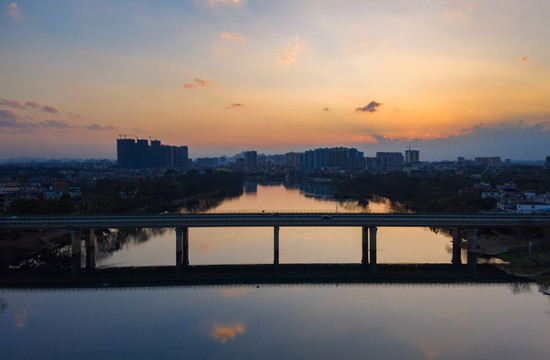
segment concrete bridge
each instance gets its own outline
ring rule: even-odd
[[[453,249],[452,264],[461,264],[460,250],[464,238],[469,250],[475,250],[477,246],[477,233],[480,228],[490,228],[528,226],[550,226],[550,215],[482,214],[463,215],[459,214],[392,214],[299,212],[295,213],[232,212],[228,213],[144,215],[56,216],[7,217],[0,219],[0,229],[71,229],[73,264],[72,276],[76,278],[81,270],[81,252],[82,232],[86,230],[86,268],[90,270],[95,268],[95,228],[131,228],[142,227],[175,228],[176,238],[176,274],[180,275],[189,264],[189,227],[274,227],[274,255],[273,266],[276,274],[279,270],[279,227],[362,227],[362,264],[368,265],[373,272],[377,272],[377,227],[436,227],[451,228],[453,235]],[[477,258],[474,251],[468,251],[468,265],[475,271]]]

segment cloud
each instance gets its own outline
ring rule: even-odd
[[[210,0],[210,4],[213,5],[219,4],[230,5],[240,5],[244,3],[246,1],[242,0]]]
[[[182,86],[187,89],[191,88],[195,88],[200,86],[205,87],[209,86],[210,82],[201,78],[194,78],[195,84],[191,83],[185,84]]]
[[[39,122],[37,125],[44,127],[54,128],[58,129],[62,129],[73,128],[77,126],[72,126],[62,121],[52,120],[48,120],[44,122]]]
[[[69,111],[67,113],[67,117],[70,118],[78,118],[81,116],[77,113],[73,113]]]
[[[28,101],[24,104],[29,107],[36,108],[40,107],[40,104],[34,101]]]
[[[211,83],[210,82],[205,80],[201,78],[195,78],[195,81],[201,86],[207,86]]]
[[[302,39],[297,35],[292,42],[288,42],[285,49],[278,49],[278,53],[280,54],[279,63],[286,64],[292,63],[296,60],[297,54],[305,50],[305,46]]]
[[[378,107],[384,104],[380,103],[375,102],[377,101],[371,101],[369,104],[363,107],[360,107],[356,108],[356,111],[365,112],[376,112]]]
[[[238,335],[242,335],[246,333],[246,327],[241,324],[237,324],[230,326],[223,326],[215,325],[214,328],[210,334],[210,336],[216,340],[222,342],[220,343],[225,343],[229,340],[234,339]]]
[[[17,100],[11,100],[2,98],[1,100],[0,98],[0,105],[10,106],[11,107],[19,109],[26,109],[27,106],[33,108],[39,108],[41,111],[50,113],[54,114],[58,113],[58,111],[55,107],[51,106],[42,106],[38,103],[34,101],[28,101],[24,104]]]
[[[246,43],[246,38],[243,36],[239,35],[235,33],[230,33],[223,31],[221,35],[221,39],[228,39],[241,43]]]
[[[17,114],[10,110],[0,110],[0,132],[17,133],[26,132],[30,132],[34,128],[38,126],[33,123],[29,122],[25,122],[23,118]]]
[[[525,56],[521,58],[521,61],[524,62],[528,60],[528,58],[529,57]]]
[[[328,112],[332,110],[331,108],[327,107],[323,107],[322,110],[326,112]]]
[[[0,110],[0,127],[17,127],[21,124],[22,120],[20,116],[12,111],[8,110]]]
[[[225,109],[242,108],[244,107],[244,104],[236,103],[234,103],[230,105],[225,107]]]
[[[92,124],[90,125],[85,125],[84,127],[89,130],[96,131],[111,130],[116,128],[113,125],[103,126],[96,124]]]
[[[11,107],[19,109],[25,109],[25,105],[23,105],[20,101],[16,100],[12,100],[1,98],[0,101],[0,105],[10,106]]]
[[[18,21],[22,20],[23,18],[20,13],[20,9],[18,3],[14,2],[8,5],[8,10],[7,12],[9,16]]]
[[[42,106],[40,109],[41,111],[55,114],[59,112],[58,111],[55,107],[49,106]]]
[[[443,13],[445,18],[450,19],[460,19],[464,17],[464,13],[460,10],[456,9],[451,9],[453,10],[447,10]]]
[[[373,136],[376,140],[376,151],[402,151],[409,146],[421,150],[421,160],[439,161],[444,159],[453,160],[460,156],[471,158],[478,156],[499,156],[503,159],[509,158],[513,160],[540,160],[548,156],[548,139],[550,135],[550,114],[539,114],[541,115],[518,118],[505,118],[498,124],[485,124],[481,123],[459,130],[453,134],[431,134],[415,138],[399,138],[387,135],[375,134],[363,134],[366,136]],[[359,144],[365,142],[358,139]]]
[[[70,129],[86,129],[92,131],[99,131],[116,129],[113,125],[102,126],[97,124],[83,125],[72,125],[64,121],[54,120],[49,120],[38,122],[33,122],[31,117],[24,117],[30,121],[25,121],[22,117],[10,110],[0,110],[0,128],[16,129],[30,132],[31,131],[38,128],[47,129],[65,130]],[[0,133],[4,130],[0,129]]]

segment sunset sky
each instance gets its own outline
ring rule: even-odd
[[[50,1],[0,1],[0,159],[28,156],[45,157],[117,158],[115,139],[122,133],[129,137],[156,138],[169,145],[189,145],[190,157],[230,155],[251,149],[270,154],[320,147],[353,146],[373,157],[376,151],[404,151],[409,145],[421,151],[421,160],[455,159],[459,156],[499,156],[503,158],[540,160],[550,155],[550,6],[549,0],[425,1],[345,1],[252,0],[130,1]]]

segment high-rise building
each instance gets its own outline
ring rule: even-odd
[[[181,168],[185,168],[187,167],[188,157],[188,147],[186,146],[173,146],[172,148],[173,160],[173,166],[174,166],[181,169]]]
[[[118,163],[121,168],[131,168],[138,169],[168,167],[176,167],[182,169],[187,168],[189,164],[188,153],[188,146],[176,146],[162,145],[160,140],[152,140],[150,145],[147,139],[125,139],[119,138],[117,141],[117,157]]]
[[[117,141],[117,157],[118,165],[123,168],[133,168],[135,163],[135,146],[136,144],[134,139],[126,139],[119,138]]]
[[[420,161],[419,158],[419,150],[413,150],[409,149],[405,151],[405,163],[410,164],[414,163],[418,163]]]
[[[148,157],[148,167],[155,168],[161,167],[162,160],[161,147],[161,141],[159,140],[151,140],[151,143],[149,148]]]
[[[147,168],[148,152],[148,140],[144,139],[138,139],[135,146],[135,152],[134,167],[139,169],[143,169]]]
[[[244,153],[245,163],[248,169],[251,169],[257,166],[257,151],[247,151]]]
[[[173,159],[172,146],[166,145],[161,145],[161,167],[166,168],[171,167],[173,164]]]
[[[381,169],[387,171],[400,170],[404,163],[404,158],[402,153],[398,152],[376,152],[376,158],[377,166]]]
[[[306,151],[300,155],[300,168],[308,170],[314,169],[319,170],[365,170],[365,161],[363,153],[354,148],[337,147],[339,148],[321,148]]]
[[[496,167],[501,166],[501,158],[498,156],[494,157],[475,157],[475,165],[477,166],[492,167]]]

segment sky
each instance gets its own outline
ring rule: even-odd
[[[190,157],[232,155],[246,149],[268,154],[338,146],[355,147],[373,157],[377,151],[404,151],[408,146],[420,150],[421,160],[452,160],[459,156],[494,156],[522,160],[541,160],[550,155],[550,1],[544,0],[426,1],[315,0],[246,0],[87,1],[61,0],[0,2],[0,159],[23,157],[116,158],[116,139],[120,136],[159,139],[164,144],[189,146]]]

